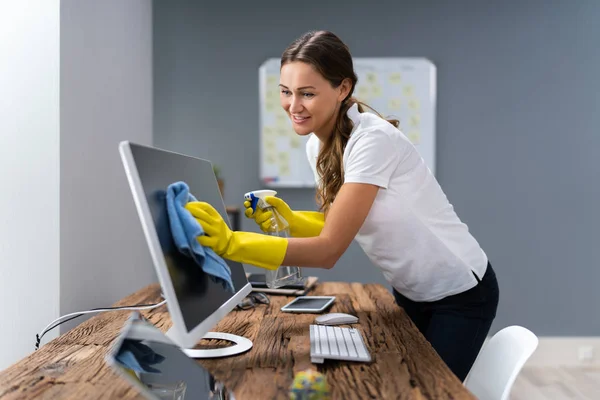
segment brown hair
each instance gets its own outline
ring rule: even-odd
[[[347,112],[352,105],[358,104],[358,110],[362,113],[366,107],[379,114],[369,106],[357,100],[352,95],[358,79],[354,70],[352,57],[348,47],[333,33],[326,31],[311,31],[303,35],[290,44],[281,56],[281,66],[291,62],[298,61],[310,64],[336,89],[345,79],[350,79],[352,83],[349,93],[340,106],[332,134],[320,150],[317,160],[316,168],[321,181],[317,191],[317,200],[321,211],[327,213],[343,183],[343,153],[353,128],[353,122],[347,117]],[[387,120],[394,126],[398,126],[398,120]]]

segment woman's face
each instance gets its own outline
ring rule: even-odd
[[[281,105],[290,118],[296,134],[304,136],[314,132],[317,137],[322,141],[328,137],[333,130],[339,105],[348,93],[346,81],[336,89],[319,73],[309,64],[302,62],[296,61],[285,64],[281,69],[280,76],[280,95]]]

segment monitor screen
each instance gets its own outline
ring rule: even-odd
[[[143,197],[147,203],[152,220],[153,226],[155,230],[169,274],[185,326],[188,332],[205,320],[234,295],[219,284],[211,280],[191,258],[181,253],[175,245],[170,228],[166,204],[166,192],[169,185],[176,182],[183,181],[189,186],[190,192],[196,199],[209,203],[217,210],[230,227],[231,227],[212,166],[209,161],[151,147],[128,143],[142,189],[132,189],[144,191]],[[231,270],[233,287],[237,294],[248,283],[243,266],[239,263],[225,260]]]

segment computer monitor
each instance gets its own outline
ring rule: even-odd
[[[171,233],[166,204],[166,194],[168,186],[173,183],[183,181],[188,185],[191,194],[197,199],[211,204],[231,227],[212,165],[210,161],[152,147],[124,141],[119,144],[119,151],[155,269],[164,295],[173,325],[167,333],[170,339],[182,348],[188,356],[198,358],[227,356],[245,351],[252,347],[252,342],[246,338],[226,333],[209,332],[219,321],[251,292],[251,285],[247,279],[242,263],[225,260],[231,271],[234,293],[229,292],[220,284],[213,281],[193,259],[181,253],[176,246]],[[203,338],[232,340],[236,345],[219,349],[201,350],[192,348]]]

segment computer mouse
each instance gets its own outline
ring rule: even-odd
[[[349,314],[341,313],[329,313],[316,317],[315,321],[317,324],[326,325],[352,324],[358,322],[358,317]]]

